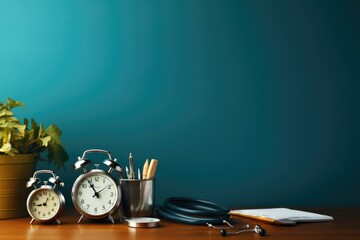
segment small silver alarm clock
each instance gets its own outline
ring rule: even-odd
[[[35,220],[44,223],[55,221],[59,224],[61,223],[59,219],[63,212],[65,207],[65,200],[64,195],[57,189],[57,185],[63,187],[64,183],[60,179],[53,171],[49,170],[40,170],[35,172],[26,185],[27,188],[34,187],[34,190],[31,191],[27,199],[26,205],[28,212],[32,218],[29,224],[32,224]],[[41,174],[50,174],[51,176],[47,181],[43,181],[43,185],[36,187],[41,181],[37,176]],[[51,185],[48,184],[51,183]]]

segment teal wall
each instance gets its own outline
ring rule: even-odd
[[[360,1],[333,1],[265,1],[178,0],[170,1],[13,1],[0,1],[0,90],[1,102],[10,97],[25,103],[27,108],[17,110],[18,116],[31,117],[46,124],[56,123],[63,131],[63,142],[71,158],[64,170],[57,171],[67,183],[65,191],[68,197],[75,176],[71,166],[83,151],[90,148],[108,149],[125,166],[130,150],[134,155],[136,167],[141,167],[146,158],[159,158],[157,177],[157,197],[158,203],[171,196],[198,197],[228,205],[259,206],[346,206],[359,205],[360,131],[360,45]],[[47,164],[40,164],[38,168],[47,168]]]

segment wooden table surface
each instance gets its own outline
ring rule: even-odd
[[[66,209],[65,213],[60,219],[62,223],[61,226],[55,223],[47,224],[41,224],[34,222],[31,226],[29,223],[31,217],[4,220],[0,220],[0,239],[15,240],[23,239],[30,240],[54,240],[58,239],[65,240],[82,240],[103,239],[107,240],[116,239],[140,239],[144,240],[151,239],[227,239],[257,239],[261,238],[268,239],[305,239],[309,240],[334,239],[360,239],[360,208],[298,208],[296,209],[310,211],[333,216],[336,220],[332,222],[313,223],[299,224],[295,226],[278,226],[258,221],[240,217],[234,217],[235,222],[239,224],[243,224],[247,223],[251,225],[260,224],[267,232],[267,236],[261,237],[254,233],[242,233],[241,235],[224,237],[219,235],[219,230],[211,229],[206,226],[195,226],[176,223],[162,219],[159,227],[155,228],[130,228],[124,223],[120,223],[119,219],[115,217],[116,223],[112,224],[107,221],[96,221],[84,220],[79,224],[76,223],[80,215],[71,209]]]

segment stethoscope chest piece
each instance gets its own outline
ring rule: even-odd
[[[129,227],[138,228],[152,228],[157,227],[160,221],[161,220],[157,218],[147,217],[136,217],[132,218],[128,218],[124,220],[127,222]]]

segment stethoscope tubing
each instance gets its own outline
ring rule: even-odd
[[[179,222],[187,224],[198,225],[206,225],[206,223],[217,224],[221,224],[224,220],[228,220],[230,217],[229,213],[229,209],[220,205],[204,200],[191,198],[173,197],[174,198],[169,198],[164,201],[164,206],[157,208],[157,213],[162,217],[170,220]]]
[[[192,198],[176,197],[172,197],[174,198],[169,198],[164,201],[164,204],[165,208],[178,212],[186,214],[200,215],[207,216],[222,216],[228,214],[229,214],[229,209],[215,203],[199,199]]]

